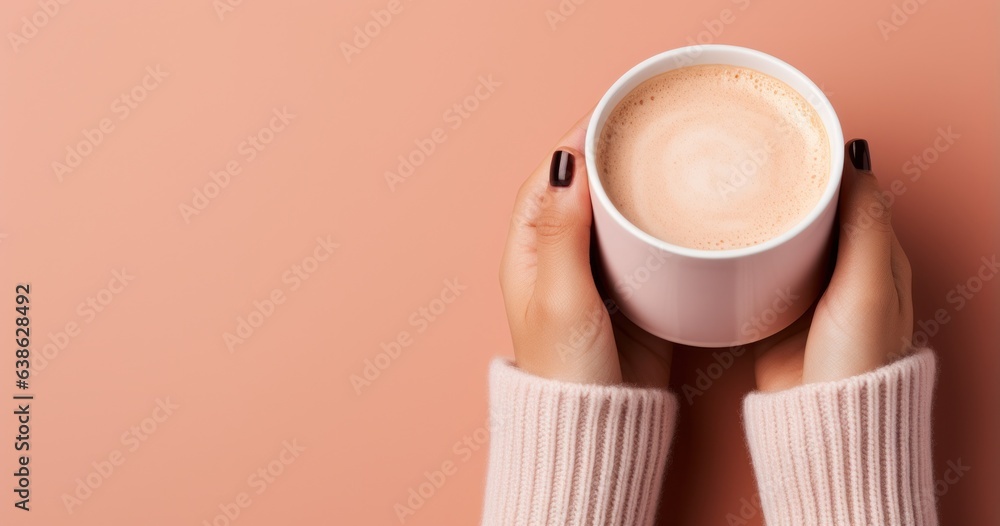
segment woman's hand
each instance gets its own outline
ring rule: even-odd
[[[589,114],[579,121],[562,139],[551,156],[522,185],[518,193],[500,270],[500,281],[513,341],[516,365],[524,371],[542,377],[572,382],[607,385],[625,383],[648,387],[665,387],[669,379],[671,344],[648,334],[635,326],[613,305],[606,305],[596,286],[590,263],[592,211],[583,148]]]
[[[909,352],[913,323],[910,264],[891,227],[890,212],[872,172],[867,141],[855,140],[847,144],[847,157],[839,205],[840,230],[836,264],[830,284],[812,312],[806,314],[786,330],[754,345],[756,380],[759,389],[770,392],[809,383],[838,380],[871,371]]]

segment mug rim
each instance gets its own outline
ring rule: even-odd
[[[786,62],[766,53],[746,47],[718,44],[707,44],[675,48],[650,57],[629,69],[607,90],[594,110],[588,124],[585,141],[586,151],[585,155],[591,192],[613,219],[617,223],[629,233],[647,244],[666,252],[698,259],[721,260],[736,259],[751,256],[769,251],[799,236],[826,211],[838,193],[841,182],[844,161],[843,132],[838,115],[823,91],[806,75]],[[820,115],[821,122],[827,133],[831,148],[830,172],[824,192],[809,212],[788,230],[759,244],[736,248],[713,250],[686,247],[665,241],[646,232],[627,219],[610,200],[600,179],[596,164],[596,152],[598,125],[600,120],[615,108],[609,102],[624,90],[625,85],[640,76],[642,82],[666,72],[694,65],[709,64],[721,64],[757,69],[752,67],[724,61],[684,64],[661,70],[654,67],[666,61],[691,53],[703,54],[706,50],[743,56],[767,62],[804,83],[813,93],[805,93],[782,78],[778,78],[808,101],[817,100],[813,105]],[[834,125],[833,130],[823,119],[823,111],[828,112]],[[650,69],[656,69],[657,73],[649,73]]]

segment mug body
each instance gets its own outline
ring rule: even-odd
[[[724,45],[705,45],[674,49],[645,60],[623,75],[604,95],[590,119],[586,140],[586,158],[600,266],[611,297],[621,311],[640,327],[661,338],[683,344],[704,347],[736,346],[763,339],[784,329],[804,313],[820,294],[830,259],[831,242],[844,160],[843,133],[834,109],[821,90],[801,72],[775,57],[747,48]],[[602,185],[596,159],[597,144],[606,120],[621,100],[639,84],[659,74],[682,67],[703,64],[723,64],[748,68],[772,76],[790,86],[814,107],[826,129],[830,150],[830,171],[826,189],[815,206],[795,227],[759,245],[727,250],[702,250],[679,246],[660,240],[636,227],[615,208]]]

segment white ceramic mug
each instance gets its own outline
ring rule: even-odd
[[[844,162],[843,134],[837,115],[822,91],[801,72],[775,57],[747,48],[724,45],[704,45],[674,49],[649,58],[625,73],[604,95],[594,111],[587,130],[586,158],[600,264],[611,296],[623,313],[640,327],[661,338],[683,344],[706,347],[734,346],[752,342],[780,332],[803,314],[817,298],[823,285]],[[614,207],[601,183],[595,152],[604,124],[616,105],[632,90],[647,79],[670,70],[698,64],[725,64],[749,68],[779,79],[797,91],[815,108],[826,130],[830,149],[830,170],[827,186],[815,207],[794,227],[762,244],[729,250],[701,250],[670,244],[637,228]]]

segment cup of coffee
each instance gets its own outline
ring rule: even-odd
[[[835,110],[823,93],[810,79],[787,63],[759,51],[728,45],[703,45],[676,49],[654,56],[629,70],[608,90],[595,109],[587,130],[586,154],[599,264],[609,294],[624,314],[649,333],[673,342],[704,347],[722,347],[749,343],[777,333],[803,314],[821,293],[827,268],[844,158],[842,131]]]

